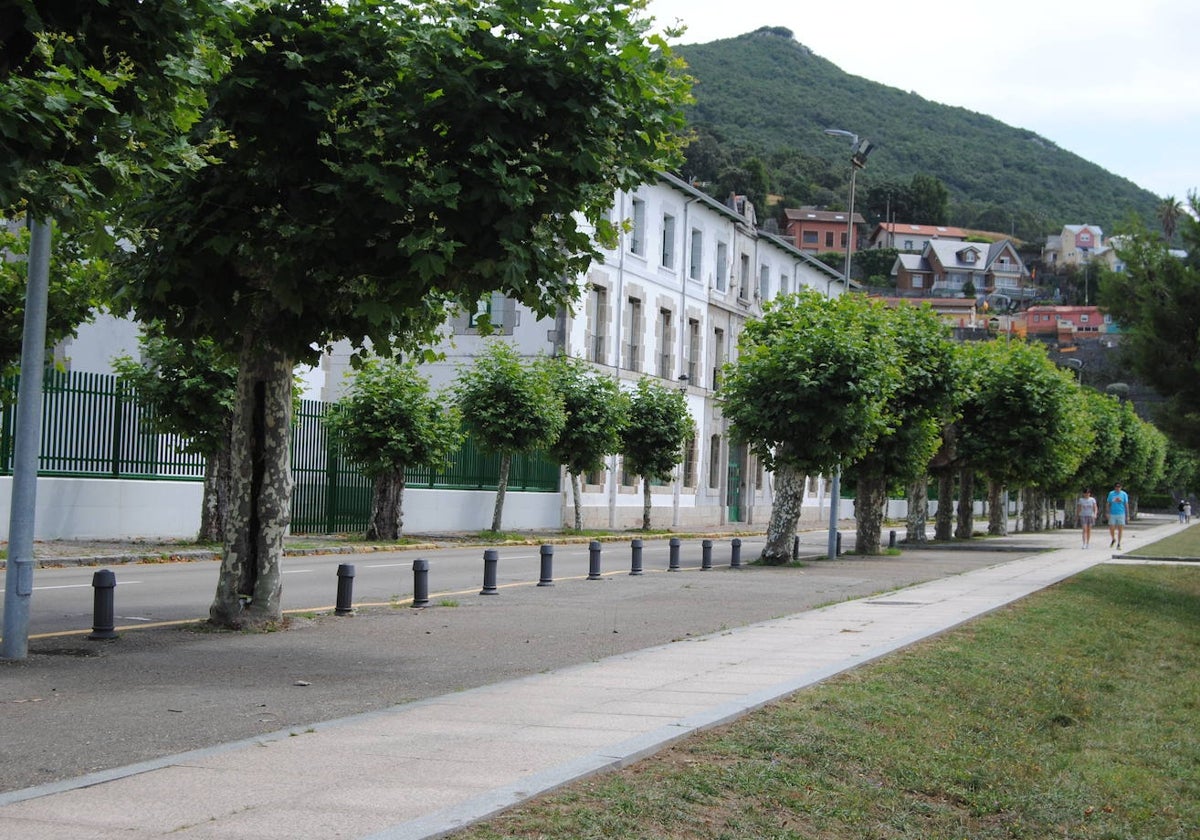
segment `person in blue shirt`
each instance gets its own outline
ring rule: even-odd
[[[1128,494],[1122,490],[1121,482],[1117,482],[1107,496],[1106,505],[1106,515],[1108,520],[1110,535],[1110,547],[1116,546],[1120,550],[1129,502]]]

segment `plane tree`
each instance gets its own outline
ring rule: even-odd
[[[136,209],[144,234],[130,260],[123,292],[142,317],[160,317],[178,334],[214,334],[239,356],[239,380],[233,442],[234,506],[210,620],[225,627],[271,624],[281,617],[280,561],[289,512],[288,431],[292,366],[313,360],[323,345],[344,338],[382,354],[427,340],[450,304],[473,308],[483,295],[499,291],[545,315],[578,293],[573,280],[599,255],[597,240],[613,242],[617,228],[605,216],[617,189],[631,189],[672,163],[681,145],[682,113],[689,85],[663,39],[650,35],[643,5],[577,0],[548,5],[502,0],[466,4],[452,0],[310,0],[233,7],[232,28],[245,48],[218,83],[198,132],[226,132],[234,139],[216,165],[161,186]]]
[[[963,395],[961,353],[949,337],[949,329],[929,307],[903,304],[884,313],[892,330],[895,356],[899,366],[900,382],[885,406],[887,429],[852,468],[855,480],[856,551],[863,554],[878,554],[884,513],[890,488],[908,485],[919,477],[925,478],[929,464],[940,446],[942,429],[954,416],[957,401]]]
[[[686,396],[682,391],[665,387],[648,377],[642,377],[628,396],[628,413],[621,431],[621,451],[625,472],[642,477],[643,505],[642,530],[649,530],[651,526],[652,494],[652,481],[668,482],[684,456],[684,446],[694,434],[695,426],[688,409]]]
[[[565,422],[562,398],[553,387],[548,369],[542,360],[524,360],[513,345],[503,341],[492,341],[476,359],[473,365],[462,369],[451,390],[469,434],[484,449],[501,457],[491,531],[500,532],[513,455],[547,448],[553,444]]]
[[[1161,237],[1142,231],[1128,238],[1118,250],[1127,267],[1125,272],[1105,272],[1099,284],[1099,302],[1122,328],[1122,355],[1132,373],[1155,389],[1165,399],[1153,418],[1160,429],[1180,444],[1200,452],[1200,330],[1196,330],[1200,314],[1200,223],[1195,216],[1200,210],[1200,196],[1192,192],[1188,200],[1189,211],[1178,215],[1176,232],[1188,254],[1185,258],[1171,252]]]
[[[574,511],[574,529],[582,530],[581,495],[580,483],[584,475],[603,469],[605,457],[621,452],[621,433],[628,415],[628,399],[614,379],[597,374],[592,366],[577,357],[559,356],[547,362],[551,385],[561,399],[565,415],[564,426],[547,452],[561,465],[565,467],[571,482]]]
[[[201,454],[205,459],[205,475],[199,541],[222,543],[229,511],[230,493],[230,450],[237,371],[234,359],[212,338],[199,337],[186,341],[165,336],[159,324],[149,324],[139,339],[140,359],[120,355],[111,362],[120,381],[135,391],[139,402],[150,409],[150,423],[155,430],[178,436],[183,451]]]
[[[419,374],[412,363],[401,363],[391,359],[367,359],[356,372],[347,394],[337,401],[324,419],[326,429],[342,450],[373,482],[371,513],[365,535],[366,539],[397,540],[403,529],[403,497],[406,481],[406,470],[411,467],[443,468],[462,440],[460,417],[452,403],[430,390],[428,379]]]
[[[965,473],[982,475],[988,482],[990,520],[988,530],[993,536],[1007,533],[1006,512],[1002,500],[1006,487],[1040,486],[1061,473],[1066,477],[1075,472],[1090,448],[1092,430],[1082,419],[1083,409],[1071,374],[1053,365],[1042,346],[1022,342],[994,341],[965,345],[966,363],[973,381],[962,409],[962,419],[957,425],[957,449]],[[960,520],[971,515],[969,492],[960,495]],[[970,537],[970,531],[960,527],[959,536]]]
[[[892,422],[886,407],[903,382],[892,328],[880,304],[857,294],[828,299],[812,290],[774,300],[760,319],[748,322],[739,340],[737,361],[727,367],[721,395],[722,410],[731,423],[731,436],[747,443],[767,468],[774,470],[775,494],[762,560],[770,565],[789,562],[792,538],[801,513],[805,476],[826,474],[861,459],[880,438],[890,432]]]

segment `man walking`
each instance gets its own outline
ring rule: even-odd
[[[1107,496],[1106,505],[1106,515],[1108,520],[1110,535],[1110,547],[1116,546],[1120,550],[1129,502],[1128,494],[1122,490],[1121,482],[1117,482]]]

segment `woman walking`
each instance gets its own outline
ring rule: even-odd
[[[1091,531],[1096,520],[1098,509],[1098,504],[1090,489],[1083,489],[1083,495],[1077,500],[1076,511],[1082,530],[1082,548],[1089,548]]]

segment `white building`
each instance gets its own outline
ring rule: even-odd
[[[743,197],[735,200],[737,207],[726,206],[672,175],[662,174],[657,182],[616,196],[610,220],[627,223],[617,248],[606,252],[581,281],[581,298],[574,312],[563,309],[555,319],[537,319],[530,310],[498,295],[486,304],[497,335],[481,337],[467,314],[451,321],[452,339],[441,347],[445,360],[423,368],[436,389],[452,382],[461,366],[469,366],[484,341],[507,340],[525,356],[564,354],[586,359],[627,387],[647,375],[685,391],[697,434],[674,483],[653,488],[652,527],[695,529],[730,522],[763,523],[770,514],[772,481],[745,446],[733,445],[717,401],[722,365],[735,359],[738,338],[747,319],[761,315],[764,301],[808,287],[835,296],[844,290],[841,274],[791,245],[790,241],[755,229],[753,207]],[[584,528],[621,528],[641,525],[642,493],[637,477],[625,474],[616,456],[602,474],[590,476],[584,487]],[[341,345],[322,364],[329,374],[323,398],[336,399],[343,385],[350,348]],[[817,523],[826,504],[824,483],[812,479],[803,520]],[[569,482],[562,481],[562,522],[545,523],[548,528],[574,522]]]

